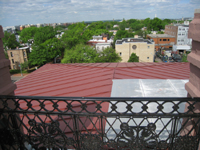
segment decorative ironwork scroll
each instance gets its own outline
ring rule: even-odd
[[[63,133],[59,127],[59,123],[58,121],[54,121],[50,123],[38,123],[34,120],[32,119],[28,122],[30,126],[30,127],[28,131],[28,136],[29,142],[32,146],[33,148],[48,147],[46,148],[59,147],[65,147],[68,145],[74,145],[75,143],[75,142],[72,138],[68,138],[65,134],[66,133]]]
[[[200,137],[200,112],[198,106],[200,106],[200,98],[84,98],[62,97],[8,96],[0,96],[0,149],[7,150],[17,150],[25,149],[30,150],[55,149],[90,150],[99,150],[103,149],[108,150],[154,150],[166,150],[170,149],[175,150],[197,150],[198,148]]]

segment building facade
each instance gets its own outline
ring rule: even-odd
[[[189,39],[188,36],[188,32],[189,26],[187,25],[166,25],[165,28],[165,33],[169,35],[175,36],[175,41],[176,39],[175,44],[178,45],[191,45],[192,43],[192,39]]]
[[[110,45],[114,42],[113,41],[111,38],[109,41],[107,35],[102,35],[104,36],[93,36],[93,39],[89,40],[87,43],[88,45],[92,46],[99,52],[103,51],[105,48],[110,47],[112,46]]]
[[[175,36],[170,35],[166,34],[147,34],[147,39],[150,39],[148,40],[152,39],[155,43],[155,47],[156,51],[163,49],[172,49],[172,48],[175,43]]]
[[[155,46],[154,42],[150,40],[139,38],[124,38],[121,40],[117,40],[115,44],[115,48],[117,53],[121,56],[122,60],[122,62],[127,62],[129,59],[132,53],[134,53],[138,56],[139,60],[139,62],[154,62]]]
[[[10,61],[10,65],[11,69],[20,69],[20,65],[19,67],[20,64],[25,62],[28,61],[28,55],[29,51],[28,47],[23,47],[25,48],[20,48],[7,50],[8,56]]]
[[[111,42],[103,42],[101,43],[97,43],[95,47],[96,47],[97,52],[100,52],[109,47],[111,47]]]
[[[170,25],[166,25],[165,28],[165,34],[171,35],[175,37],[175,44],[177,44],[177,39],[178,27],[176,26]]]

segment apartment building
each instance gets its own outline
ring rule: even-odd
[[[175,41],[176,39],[175,44],[178,45],[191,45],[192,43],[192,39],[189,39],[188,37],[188,33],[189,25],[182,25],[176,24],[178,25],[166,25],[165,28],[165,33],[169,35],[175,36]]]
[[[121,40],[117,40],[115,44],[115,48],[117,53],[121,56],[122,60],[122,62],[127,62],[129,59],[132,53],[134,53],[138,56],[139,60],[139,62],[154,62],[155,46],[154,41],[146,39],[138,38],[124,38]]]
[[[28,47],[21,47],[23,48],[11,49],[7,50],[8,56],[10,61],[10,65],[11,69],[20,69],[20,65],[19,67],[20,64],[25,62],[28,61],[28,57],[29,49]]]
[[[155,43],[155,47],[156,51],[163,49],[167,49],[172,48],[175,43],[176,39],[175,41],[175,36],[170,35],[166,34],[147,34],[147,39],[150,39],[148,40],[152,39]]]

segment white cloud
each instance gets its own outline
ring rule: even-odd
[[[142,0],[114,0],[103,0],[99,1],[93,0],[36,0],[0,0],[0,23],[4,26],[23,24],[45,23],[62,22],[74,22],[78,21],[101,20],[112,20],[113,18],[118,19],[127,18],[125,19],[134,18],[145,18],[149,17],[153,18],[156,13],[159,18],[180,18],[183,16],[188,17],[193,16],[194,9],[199,8],[200,4],[200,0],[146,0],[140,1]],[[19,20],[14,19],[17,16]],[[182,1],[187,2],[182,4]]]

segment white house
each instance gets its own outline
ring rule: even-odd
[[[99,52],[104,50],[105,48],[110,47],[111,47],[111,42],[112,44],[111,40],[107,40],[107,42],[97,43],[96,46],[96,50]]]

